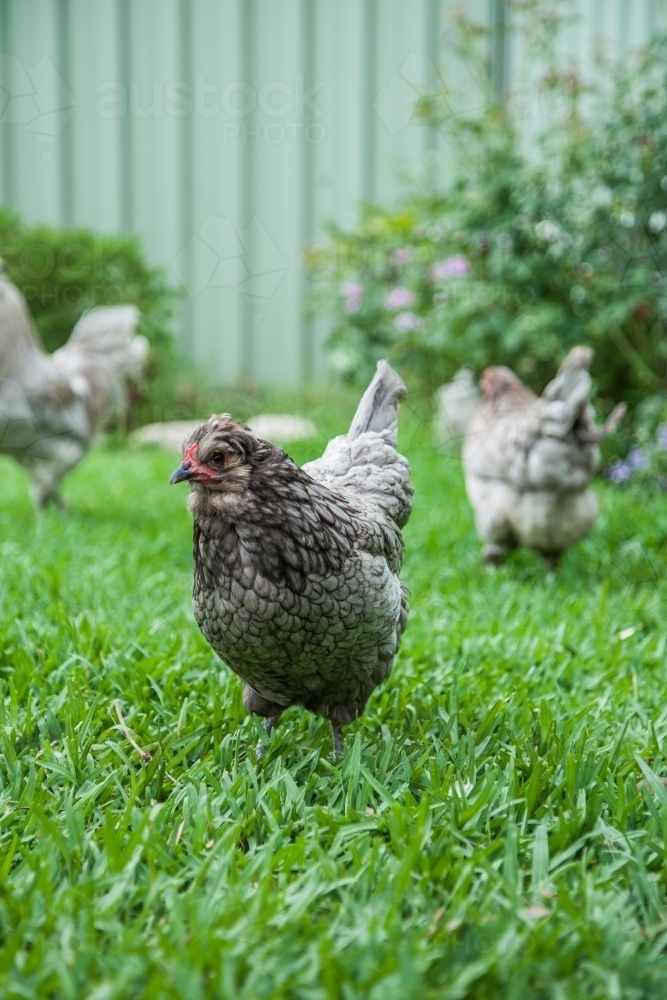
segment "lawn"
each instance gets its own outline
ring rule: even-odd
[[[665,664],[667,497],[596,483],[603,511],[593,536],[567,554],[554,575],[531,553],[518,553],[501,569],[483,570],[457,460],[432,449],[427,426],[405,409],[401,442],[413,466],[417,502],[406,535],[405,577],[412,590],[412,617],[391,680],[372,698],[365,716],[347,730],[345,758],[333,764],[327,724],[294,708],[285,715],[261,761],[255,753],[259,725],[242,711],[239,682],[212,654],[190,615],[191,529],[183,488],[167,486],[175,458],[161,452],[109,444],[98,447],[65,484],[71,512],[33,516],[22,472],[2,460],[0,619],[0,995],[9,998],[221,998],[326,1000],[444,998],[665,998],[667,975],[667,792]],[[346,428],[347,404],[323,409],[316,418],[324,433]],[[291,449],[300,462],[321,451],[324,436]]]

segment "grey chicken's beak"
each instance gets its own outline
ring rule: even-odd
[[[185,460],[173,473],[170,479],[170,485],[193,479],[196,474],[189,461]]]

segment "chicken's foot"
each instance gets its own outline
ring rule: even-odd
[[[492,552],[487,552],[483,554],[483,563],[488,566],[489,565],[498,566],[504,564],[504,554],[500,553]]]
[[[512,539],[504,543],[492,542],[488,542],[484,546],[482,552],[482,560],[485,565],[493,565],[498,566],[503,564],[508,553],[516,548],[516,542]]]
[[[344,754],[344,740],[341,727],[331,723],[333,737],[334,759],[338,760],[342,758]]]
[[[267,718],[264,723],[264,727],[267,737],[270,737],[272,731],[280,717],[280,713]],[[263,757],[266,751],[266,746],[261,739],[258,743],[256,751],[256,756],[259,758]]]
[[[69,505],[59,493],[55,493],[43,503],[42,508],[43,510],[48,504],[52,504],[63,514],[69,514]]]

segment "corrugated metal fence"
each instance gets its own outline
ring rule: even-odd
[[[412,116],[418,94],[436,82],[439,66],[451,73],[451,30],[446,25],[454,0],[0,0],[0,189],[2,200],[29,220],[139,233],[151,261],[164,265],[187,291],[180,319],[182,341],[204,374],[220,383],[251,377],[266,383],[309,381],[323,371],[322,324],[304,321],[302,303],[307,280],[302,265],[303,245],[319,236],[327,219],[351,226],[361,199],[391,201],[400,189],[399,170],[417,168],[428,151],[439,151],[439,137]],[[618,52],[644,41],[656,27],[663,0],[578,0],[579,16],[562,43],[586,60],[594,34],[604,33]],[[521,78],[521,54],[502,31],[507,12],[502,0],[473,0],[463,5],[476,20],[491,22],[495,85],[504,90]]]

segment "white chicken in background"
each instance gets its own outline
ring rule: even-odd
[[[468,426],[462,453],[468,497],[473,508],[478,533],[484,544],[484,561],[500,563],[506,552],[520,545],[534,548],[553,566],[563,551],[591,533],[599,511],[597,497],[588,487],[600,463],[599,442],[613,431],[625,413],[625,404],[619,404],[602,427],[596,427],[590,401],[591,377],[588,370],[594,353],[589,348],[575,347],[564,360],[557,374],[538,398],[508,367],[490,367],[483,373],[480,386],[485,397]]]
[[[435,432],[439,444],[444,447],[461,447],[467,427],[481,400],[481,396],[475,384],[472,370],[463,367],[457,372],[452,381],[441,386],[435,393],[436,399]]]
[[[139,377],[148,353],[148,341],[134,332],[139,318],[139,311],[132,305],[93,308],[78,321],[67,343],[52,354],[45,352],[33,323],[24,297],[2,272],[0,278],[0,452],[12,457],[25,468],[31,479],[33,499],[39,508],[52,501],[62,506],[59,489],[62,479],[85,455],[96,433],[111,419],[121,414],[126,404],[125,379]]]

